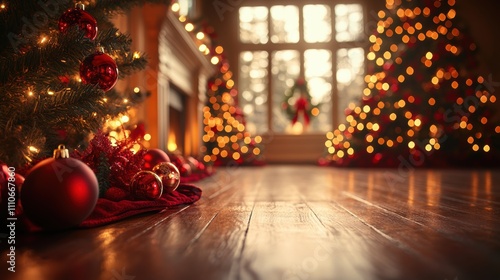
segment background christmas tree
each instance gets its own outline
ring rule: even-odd
[[[95,39],[90,38],[91,24],[87,23],[82,27],[77,23],[69,26],[63,33],[60,29],[61,17],[70,9],[75,8],[75,2],[66,0],[32,1],[2,1],[0,8],[0,33],[4,39],[0,41],[0,160],[14,166],[21,166],[35,159],[49,156],[55,147],[62,143],[71,149],[87,145],[89,134],[100,129],[106,120],[125,112],[143,97],[132,91],[124,93],[112,89],[106,92],[97,84],[82,83],[79,73],[80,66],[86,58],[96,53],[97,46],[104,48],[104,52],[116,61],[120,79],[146,66],[144,55],[130,50],[131,41],[129,37],[118,30],[111,21],[113,15],[125,11],[134,5],[150,2],[164,3],[169,1],[154,1],[134,0],[116,1],[104,0],[85,2],[85,11],[96,20],[98,33]]]
[[[229,69],[229,65],[226,60],[220,59],[217,72],[208,82],[207,99],[207,105],[203,108],[204,118],[204,133],[203,140],[205,144],[202,151],[205,155],[203,160],[208,163],[214,163],[215,165],[232,164],[254,164],[260,161],[261,150],[259,146],[262,140],[261,136],[252,137],[245,127],[245,122],[243,113],[240,107],[236,103],[238,92],[234,85],[232,78],[232,73]]]
[[[493,94],[495,83],[473,72],[477,67],[476,54],[477,48],[456,16],[455,0],[429,1],[386,0],[387,10],[378,11],[377,31],[368,38],[372,44],[368,54],[368,73],[365,78],[367,84],[360,105],[351,104],[348,110],[345,124],[341,124],[335,131],[328,133],[326,145],[333,164],[343,166],[397,166],[407,161],[415,166],[440,166],[474,164],[494,164],[494,157],[499,155],[500,126],[491,121],[492,109],[490,105],[497,100]]]

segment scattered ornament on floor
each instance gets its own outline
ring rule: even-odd
[[[92,15],[85,11],[85,7],[82,3],[77,3],[75,8],[69,9],[60,16],[58,23],[58,27],[61,33],[67,32],[69,28],[73,26],[78,25],[81,30],[85,32],[85,37],[93,41],[96,38],[98,29],[96,19]]]
[[[205,165],[200,161],[191,156],[187,157],[188,164],[191,166],[192,173],[204,173],[205,171]]]
[[[170,162],[170,158],[169,157],[163,150],[159,149],[149,149],[144,156],[144,160],[143,169],[147,170],[151,170],[157,165],[164,162]]]
[[[78,225],[89,216],[94,209],[96,205],[99,193],[98,182],[95,174],[86,164],[76,159],[69,157],[69,153],[64,145],[60,145],[54,152],[53,158],[49,158],[40,162],[28,171],[21,192],[23,211],[30,221],[42,228],[48,230],[54,230],[70,228]]]
[[[161,178],[164,190],[168,192],[172,192],[176,190],[180,183],[180,177],[181,179],[180,173],[178,169],[173,163],[169,162],[164,162],[155,166],[152,170],[154,172]]]
[[[192,173],[192,171],[191,167],[184,156],[178,151],[175,151],[168,154],[171,161],[179,170],[181,176],[184,177],[189,177]]]
[[[118,79],[118,70],[117,65],[114,59],[110,56],[104,52],[104,48],[100,47],[96,52],[90,55],[83,60],[80,66],[80,77],[83,83],[88,84],[98,85],[102,90],[107,91],[111,90],[116,84]]]
[[[162,179],[155,173],[151,171],[139,171],[132,179],[130,185],[130,192],[134,198],[141,200],[155,200],[160,198],[163,192],[163,188]]]

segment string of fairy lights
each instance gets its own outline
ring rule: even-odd
[[[336,161],[351,157],[360,152],[371,154],[405,144],[412,151],[423,144],[417,142],[417,136],[423,136],[428,140],[422,147],[428,152],[441,149],[440,137],[445,133],[443,124],[428,117],[425,113],[408,107],[415,108],[418,102],[422,102],[437,111],[440,104],[438,100],[444,97],[430,94],[393,94],[392,99],[380,97],[400,90],[408,80],[416,80],[415,75],[421,75],[416,68],[421,66],[413,64],[404,55],[412,45],[429,40],[435,41],[444,37],[449,41],[443,49],[455,56],[459,56],[466,47],[473,52],[477,47],[473,42],[465,46],[456,45],[462,32],[454,25],[453,19],[456,17],[455,0],[442,1],[440,0],[432,2],[434,7],[425,7],[403,8],[401,0],[386,0],[386,10],[379,11],[376,33],[368,37],[371,45],[366,58],[376,65],[374,73],[365,76],[366,87],[363,91],[363,101],[360,105],[350,104],[345,122],[332,132],[328,132],[325,144],[332,161]],[[489,124],[488,116],[481,116],[479,124],[473,122],[471,114],[484,104],[496,102],[496,97],[481,86],[485,81],[484,77],[464,77],[463,73],[452,65],[430,68],[440,60],[439,54],[429,50],[419,60],[426,67],[421,69],[437,69],[430,76],[428,81],[422,81],[422,87],[424,91],[432,92],[449,85],[452,91],[463,87],[477,89],[474,96],[478,100],[465,105],[466,100],[463,96],[455,99],[456,106],[463,107],[465,111],[453,125],[453,129],[472,134],[466,140],[473,152],[490,152],[491,148],[490,144],[483,140],[483,133],[476,126]],[[399,123],[392,133],[385,133],[380,130],[395,122]],[[450,8],[438,14],[433,13],[433,8],[439,8],[447,3]],[[424,24],[432,16],[433,26],[427,30]],[[401,73],[391,72],[394,66],[404,69]],[[364,139],[356,139],[355,135],[364,135]],[[500,133],[500,126],[496,126],[495,133]],[[421,96],[428,99],[421,101],[417,100]],[[386,122],[382,121],[384,115],[388,116]],[[400,96],[399,101],[393,96]],[[395,24],[396,20],[403,24]]]

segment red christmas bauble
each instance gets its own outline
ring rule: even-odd
[[[188,177],[192,175],[193,171],[189,163],[184,163],[180,166],[179,170],[182,177]]]
[[[157,165],[164,162],[170,162],[170,159],[168,155],[163,150],[159,149],[151,149],[146,152],[144,156],[144,160],[143,169],[147,170],[151,170]]]
[[[158,175],[151,171],[140,171],[132,178],[130,186],[130,192],[134,198],[141,200],[154,200],[160,198],[163,192],[163,187],[161,178]]]
[[[172,192],[176,190],[180,183],[180,173],[178,169],[173,163],[169,162],[164,162],[155,166],[152,171],[156,173],[161,179],[163,186],[164,190],[168,192]]]
[[[25,214],[30,221],[44,229],[50,230],[70,228],[78,225],[89,216],[94,209],[98,199],[99,191],[97,178],[93,171],[86,165],[77,159],[69,158],[68,150],[61,144],[58,149],[54,151],[54,157],[42,161],[37,164],[29,171],[27,175],[21,191],[21,202]]]
[[[1,164],[0,167],[0,218],[3,220],[8,217],[17,216],[22,213],[22,208],[20,202],[20,190],[22,185],[24,181],[24,177],[17,173],[13,167],[8,167],[7,165]]]
[[[71,26],[78,25],[80,29],[85,32],[85,37],[91,39],[89,40],[93,40],[96,38],[98,29],[97,22],[94,17],[80,7],[75,7],[77,8],[72,8],[63,13],[59,20],[58,25],[60,32],[65,33]]]
[[[98,51],[84,59],[80,66],[80,77],[83,83],[88,84],[98,84],[103,91],[108,91],[114,87],[118,79],[118,70],[117,65],[114,59],[107,54],[102,51]]]

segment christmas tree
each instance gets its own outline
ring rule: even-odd
[[[326,144],[332,165],[341,166],[398,166],[410,164],[414,166],[442,166],[476,164],[496,164],[500,149],[500,126],[491,119],[492,111],[491,104],[496,102],[494,83],[474,72],[478,65],[476,58],[477,47],[457,17],[454,0],[428,0],[422,1],[400,0],[386,0],[386,9],[378,12],[377,31],[368,38],[372,44],[367,55],[368,66],[362,100],[359,105],[352,104],[346,111],[346,123],[340,125],[335,131],[328,133]]]
[[[208,163],[214,163],[215,165],[232,164],[240,165],[245,164],[255,164],[260,157],[261,151],[259,145],[263,139],[260,136],[252,137],[249,132],[245,130],[245,122],[242,110],[236,103],[238,92],[234,85],[232,78],[232,73],[229,69],[229,63],[222,58],[218,64],[218,70],[214,76],[208,81],[207,104],[203,109],[204,115],[204,133],[203,140],[205,144],[202,151],[205,155],[203,160]]]
[[[125,11],[131,7],[146,2],[168,2],[131,0],[119,1],[104,0],[84,2],[84,5],[67,0],[32,1],[3,1],[0,6],[0,32],[5,40],[0,40],[0,161],[8,163],[13,166],[22,166],[36,158],[42,158],[51,154],[54,148],[63,143],[69,148],[81,148],[88,144],[88,136],[103,127],[105,121],[126,111],[143,97],[134,92],[119,92],[113,88],[117,79],[121,79],[146,66],[146,60],[143,55],[130,49],[131,39],[116,28],[111,20],[112,16]]]

